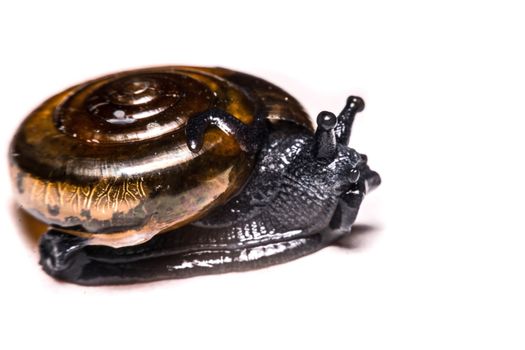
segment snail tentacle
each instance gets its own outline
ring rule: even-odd
[[[334,132],[334,128],[336,125],[337,120],[334,114],[330,112],[324,111],[320,112],[317,118],[317,122],[318,126],[315,135],[315,142],[314,146],[315,158],[322,162],[326,162],[330,163],[334,159],[337,152],[336,137]]]
[[[337,124],[335,127],[335,132],[337,143],[345,145],[348,145],[351,134],[352,125],[354,120],[357,113],[363,111],[365,106],[363,99],[357,96],[349,96],[345,106],[337,118]]]
[[[254,121],[250,124],[245,124],[234,116],[218,108],[212,108],[204,112],[200,113],[189,119],[185,129],[187,146],[193,152],[199,152],[203,146],[204,134],[209,126],[215,126],[219,128],[224,132],[235,137],[238,142],[241,149],[248,153],[255,153],[260,149],[264,139],[264,132],[265,128],[261,128],[265,118],[261,115],[256,116]]]

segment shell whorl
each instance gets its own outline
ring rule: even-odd
[[[295,99],[279,88],[259,78],[225,69],[171,66],[128,71],[99,78],[70,88],[50,98],[29,115],[18,130],[11,145],[10,156],[12,179],[17,188],[17,200],[27,210],[41,220],[84,236],[92,236],[97,243],[117,246],[150,238],[154,234],[183,225],[201,217],[214,207],[230,199],[243,185],[249,176],[254,163],[254,157],[242,151],[233,137],[213,128],[206,132],[203,150],[195,155],[186,146],[184,127],[190,117],[211,108],[219,108],[233,115],[244,123],[251,123],[258,112],[265,111],[269,119],[289,120],[310,130],[311,125],[307,115]]]
[[[245,91],[219,77],[199,72],[181,71],[170,71],[158,72],[138,71],[133,73],[117,75],[95,80],[80,87],[55,110],[54,119],[58,129],[67,134],[87,142],[114,143],[146,140],[181,130],[189,117],[210,108],[218,108],[234,111],[236,116],[244,122],[251,122],[255,105]]]

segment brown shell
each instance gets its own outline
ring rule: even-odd
[[[281,89],[259,78],[226,69],[171,66],[127,71],[99,78],[70,88],[50,98],[28,116],[17,131],[10,148],[11,175],[17,190],[17,198],[22,207],[44,222],[64,229],[71,233],[90,238],[91,243],[118,246],[138,244],[161,232],[178,227],[202,217],[212,208],[225,202],[239,191],[249,175],[254,163],[254,157],[241,151],[233,137],[213,128],[206,132],[203,150],[194,155],[186,146],[184,125],[191,116],[213,107],[224,109],[245,123],[251,123],[255,114],[262,110],[266,111],[270,120],[288,120],[312,130],[309,118],[297,101]]]

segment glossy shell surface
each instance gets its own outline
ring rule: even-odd
[[[212,108],[220,108],[248,124],[260,113],[270,120],[286,120],[312,129],[307,114],[294,98],[279,88],[259,78],[226,69],[171,66],[128,71],[106,76],[70,88],[50,98],[28,116],[17,131],[10,148],[10,170],[18,201],[22,207],[42,221],[77,235],[90,238],[94,244],[121,246],[142,243],[158,233],[178,227],[202,217],[211,209],[226,202],[241,189],[251,172],[255,157],[242,151],[233,137],[213,127],[206,132],[203,150],[194,154],[187,148],[184,130],[185,122],[194,115]]]

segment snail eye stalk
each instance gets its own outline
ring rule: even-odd
[[[329,163],[335,158],[337,150],[336,139],[334,131],[337,122],[337,118],[332,112],[323,111],[318,114],[317,123],[318,126],[315,135],[315,139],[314,152],[315,158],[323,162]]]
[[[345,106],[339,115],[337,119],[337,124],[335,127],[335,131],[337,142],[344,145],[348,145],[350,140],[352,125],[355,119],[355,115],[359,112],[363,111],[365,106],[363,99],[357,96],[349,96]]]

